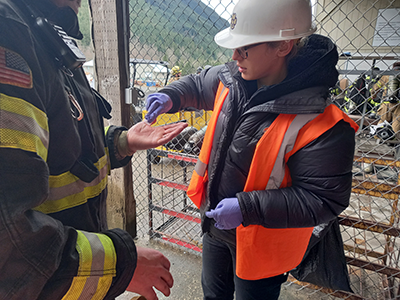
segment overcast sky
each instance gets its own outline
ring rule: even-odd
[[[239,1],[237,0],[202,0],[203,3],[211,7],[212,8],[225,19],[230,19],[231,13],[235,4]]]
[[[239,0],[200,0],[204,3],[212,8],[225,19],[230,20],[231,14],[232,11],[234,6],[238,1]],[[314,6],[314,4],[316,0],[311,0]]]

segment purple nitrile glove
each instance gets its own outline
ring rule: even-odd
[[[233,229],[239,226],[243,221],[243,215],[242,215],[238,200],[237,198],[226,198],[221,200],[215,209],[212,210],[205,213],[208,218],[214,218],[216,222],[214,226],[218,229],[225,230]]]
[[[148,96],[146,100],[146,107],[147,113],[145,117],[146,120],[151,124],[154,122],[159,115],[167,112],[171,109],[173,105],[172,101],[168,95],[161,93],[153,93]]]

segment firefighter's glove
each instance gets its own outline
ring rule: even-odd
[[[226,230],[233,229],[239,226],[243,222],[243,218],[239,204],[238,199],[236,198],[226,198],[221,200],[215,209],[210,209],[212,210],[205,213],[208,218],[213,218],[216,222],[214,226],[218,229],[222,230]]]
[[[172,101],[168,95],[161,93],[153,93],[148,96],[146,100],[146,107],[147,113],[145,117],[145,118],[149,124],[151,124],[155,122],[157,117],[161,114],[168,112],[171,109],[173,105]]]

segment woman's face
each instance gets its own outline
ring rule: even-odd
[[[293,46],[293,41],[284,41],[273,46],[267,43],[256,44],[255,46],[250,45],[245,52],[246,47],[234,50],[232,57],[232,59],[236,61],[243,79],[248,80],[257,80],[259,86],[276,84],[284,80],[287,73],[286,58]]]

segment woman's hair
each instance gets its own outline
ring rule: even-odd
[[[307,37],[303,37],[297,40],[297,42],[295,42],[293,47],[291,51],[286,57],[286,61],[288,62],[297,55],[298,51],[307,43],[308,37],[307,35]],[[287,41],[275,41],[273,42],[267,42],[267,45],[272,48],[277,48],[282,44],[280,43],[289,42]]]

